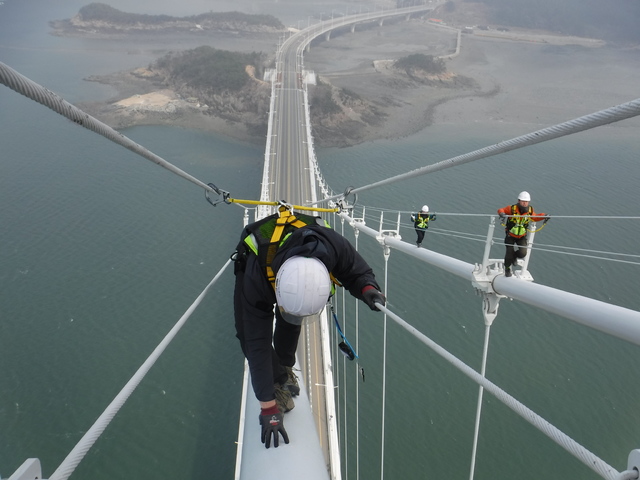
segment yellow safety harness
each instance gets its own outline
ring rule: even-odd
[[[528,231],[534,231],[529,228],[530,222],[530,218],[533,212],[533,208],[529,205],[528,210],[525,214],[520,214],[517,205],[511,205],[511,215],[507,221],[501,224],[503,225],[513,237],[519,238],[523,237]],[[542,225],[534,230],[537,232],[541,231],[546,225],[550,217],[545,217]]]
[[[266,266],[265,266],[267,277],[269,281],[275,289],[275,275],[271,266],[273,259],[274,258],[278,248],[286,239],[281,239],[286,226],[291,226],[296,228],[300,228],[308,224],[298,219],[291,211],[282,205],[279,209],[280,216],[276,219],[276,225],[271,237],[267,251],[266,258]]]
[[[319,218],[300,214],[300,218],[293,214],[291,210],[284,205],[279,208],[279,216],[275,221],[275,225],[272,232],[269,235],[269,223],[260,225],[245,238],[243,242],[257,257],[266,274],[268,280],[275,290],[275,274],[271,266],[278,249],[287,239],[293,232],[290,231],[284,235],[288,227],[299,228],[312,224]],[[342,286],[330,271],[329,275],[335,285]],[[325,222],[327,228],[331,227]]]
[[[428,228],[429,220],[429,215],[427,212],[426,216],[422,216],[422,214],[418,213],[416,218],[417,220],[417,225],[416,223],[417,228],[424,228],[424,229]]]

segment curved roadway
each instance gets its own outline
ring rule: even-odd
[[[269,183],[274,186],[269,189],[269,201],[283,200],[291,204],[307,204],[316,200],[317,190],[310,161],[312,146],[308,137],[310,133],[305,112],[305,92],[303,62],[303,52],[313,39],[321,35],[329,35],[333,29],[363,22],[379,21],[388,16],[406,16],[416,13],[432,10],[437,4],[430,4],[405,8],[359,14],[319,22],[287,38],[278,51],[276,57],[276,77],[273,91],[274,95],[273,107],[270,113],[271,137],[267,143],[269,159]]]

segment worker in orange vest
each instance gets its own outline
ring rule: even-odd
[[[530,194],[526,191],[522,191],[518,196],[518,201],[516,204],[507,206],[497,211],[505,226],[505,231],[506,235],[505,240],[506,251],[504,261],[504,273],[506,277],[512,276],[511,267],[517,260],[525,257],[527,253],[527,237],[528,227],[530,222],[548,221],[549,217],[547,214],[543,213],[536,214],[533,208],[530,204],[531,199]],[[516,251],[514,245],[519,246]]]

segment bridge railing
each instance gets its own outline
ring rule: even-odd
[[[510,278],[504,277],[502,270],[494,265],[483,270],[482,264],[470,264],[402,241],[399,229],[400,221],[381,214],[377,228],[367,227],[363,211],[361,216],[343,213],[338,216],[353,229],[357,239],[360,233],[375,239],[381,247],[385,265],[384,278],[385,292],[388,286],[388,260],[392,249],[410,256],[414,260],[439,268],[469,281],[474,289],[484,296],[483,309],[485,316],[485,340],[481,372],[477,372],[421,332],[411,323],[406,321],[397,314],[393,296],[389,297],[387,307],[378,305],[385,315],[384,323],[382,398],[381,430],[382,434],[380,477],[384,478],[386,394],[387,317],[391,319],[417,340],[444,359],[479,386],[478,402],[470,478],[473,479],[484,389],[501,402],[559,445],[602,478],[613,480],[637,479],[640,466],[640,449],[629,452],[627,470],[618,471],[492,382],[486,378],[485,373],[489,334],[492,323],[500,298],[508,298],[525,302],[640,346],[640,312],[624,308],[533,283],[527,276]],[[349,468],[347,448],[358,449],[361,442],[353,436],[359,436],[360,407],[351,405],[354,393],[357,401],[360,397],[358,385],[364,381],[364,372],[360,372],[358,365],[352,372],[348,362],[338,360],[339,356],[335,348],[334,358],[336,386],[339,397],[338,406],[345,469]],[[359,478],[359,454],[356,454],[356,476],[345,473],[344,478]],[[494,218],[491,218],[486,243],[492,243]],[[403,415],[419,417],[419,412],[403,411]],[[487,280],[484,287],[479,286],[479,277]],[[355,432],[354,420],[346,418],[355,411]],[[356,336],[361,335],[356,319]],[[336,337],[331,344],[336,345],[341,340]],[[344,395],[350,395],[349,401]]]

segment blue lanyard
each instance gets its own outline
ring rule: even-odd
[[[332,304],[330,304],[331,309],[334,320],[335,325],[343,341],[339,346],[340,350],[345,356],[351,360],[359,358],[354,348],[353,348],[341,329],[337,316],[335,312]]]

